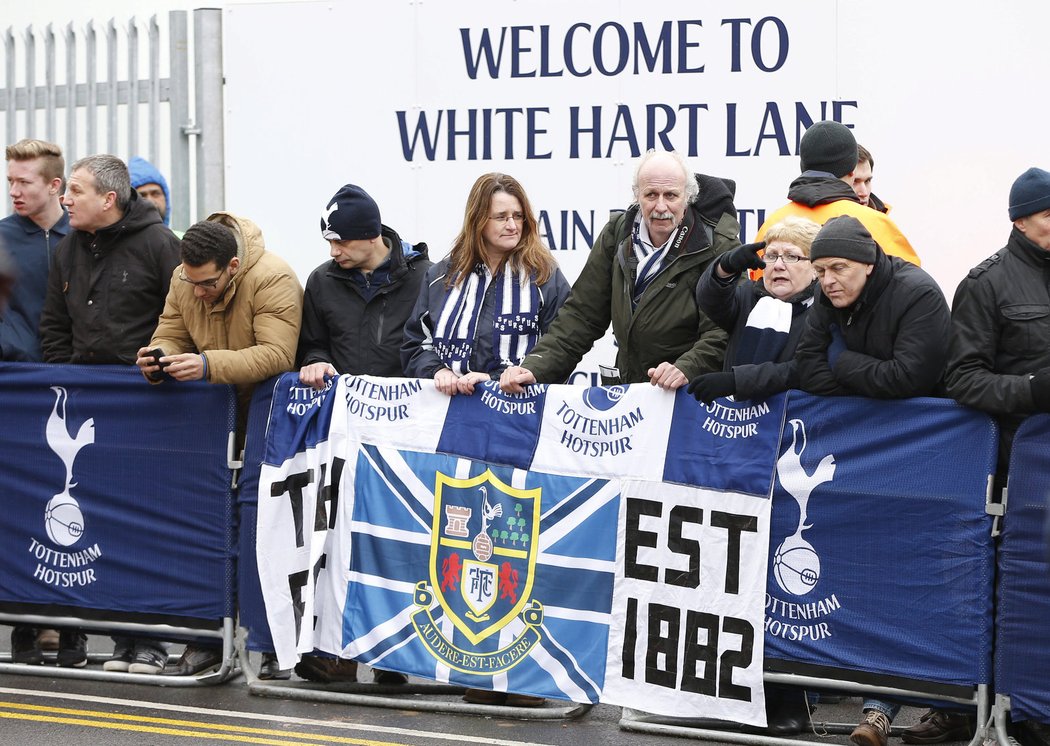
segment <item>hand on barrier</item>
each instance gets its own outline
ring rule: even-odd
[[[475,385],[492,379],[489,374],[478,372],[470,372],[459,378],[456,382],[458,393],[468,395],[474,394]]]
[[[317,362],[304,366],[300,369],[299,378],[302,383],[310,386],[316,389],[324,389],[326,384],[326,379],[338,375],[337,371],[330,363],[324,362]]]
[[[658,386],[664,389],[673,391],[687,384],[688,380],[685,375],[673,364],[669,362],[662,362],[655,368],[651,368],[647,371],[651,385]]]
[[[841,353],[847,349],[843,336],[838,324],[830,324],[829,331],[831,338],[827,351],[828,357],[828,364],[833,370]]]
[[[719,261],[719,265],[724,272],[730,275],[737,275],[748,269],[762,269],[765,265],[757,253],[766,247],[766,242],[762,241],[756,243],[744,244],[723,254]]]
[[[733,372],[718,372],[701,374],[693,378],[689,383],[687,391],[699,402],[707,404],[718,398],[735,394],[736,390],[735,376]]]
[[[458,386],[457,382],[460,377],[448,368],[442,368],[435,373],[434,380],[436,388],[442,393],[448,396],[455,396],[458,392]]]
[[[520,394],[524,392],[524,388],[537,382],[535,377],[532,372],[525,368],[518,366],[509,366],[501,375],[499,382],[500,388],[504,393],[515,394]]]

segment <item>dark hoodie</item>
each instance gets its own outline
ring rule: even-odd
[[[827,175],[819,175],[819,172],[806,172],[791,183],[787,197],[792,201],[803,204],[810,207],[845,200],[851,201],[859,204],[860,200],[850,186],[841,180]]]
[[[158,211],[132,191],[131,200],[123,217],[115,223],[92,234],[81,230],[73,230],[56,247],[40,324],[42,353],[44,362],[86,364],[134,364],[138,349],[148,343],[162,311],[174,268],[180,263],[179,239],[162,224]]]

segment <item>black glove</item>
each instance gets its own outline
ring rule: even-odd
[[[735,376],[734,372],[718,372],[701,374],[693,378],[688,385],[687,390],[696,400],[702,403],[709,403],[718,398],[734,394],[736,390]]]
[[[1032,396],[1036,409],[1041,412],[1050,412],[1050,368],[1042,368],[1030,377],[1030,383]]]
[[[742,245],[723,254],[719,260],[721,269],[728,274],[737,275],[748,269],[760,269],[766,266],[757,253],[765,248],[766,242],[760,242]]]

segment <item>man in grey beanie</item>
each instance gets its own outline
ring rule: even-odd
[[[802,389],[820,395],[856,395],[886,399],[925,396],[935,393],[944,371],[950,315],[946,301],[937,283],[921,269],[897,257],[887,256],[861,222],[850,216],[838,216],[827,221],[811,245],[810,258],[821,287],[796,353]]]

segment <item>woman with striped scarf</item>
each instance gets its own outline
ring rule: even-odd
[[[478,178],[471,189],[466,206],[463,225],[447,257],[429,269],[419,297],[407,323],[400,357],[406,376],[433,379],[438,390],[448,395],[473,393],[475,384],[497,379],[506,367],[518,364],[548,328],[571,290],[550,251],[540,241],[536,219],[524,189],[518,181],[507,174],[487,173]]]

